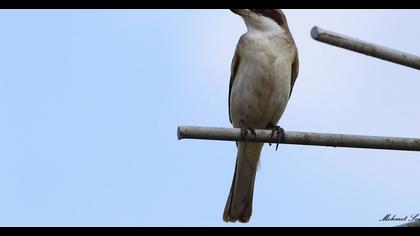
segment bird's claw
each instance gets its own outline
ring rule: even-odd
[[[285,137],[285,133],[284,129],[279,126],[273,125],[272,126],[272,130],[270,138],[271,141],[273,138],[274,137],[274,133],[276,133],[276,148],[275,150],[277,151],[279,144],[283,141]],[[271,142],[270,140],[269,145],[270,146],[271,146]]]
[[[248,129],[252,134],[253,134],[256,139],[256,134],[255,129],[251,128],[247,126],[244,120],[241,120],[239,125],[240,125],[241,132],[241,136],[244,141],[247,142]]]

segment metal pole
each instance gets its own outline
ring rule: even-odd
[[[353,38],[343,35],[328,31],[316,26],[312,28],[311,33],[312,38],[319,41],[339,47],[343,48],[357,52],[374,57],[392,62],[420,70],[420,57],[396,50],[388,48],[378,45],[371,43],[366,42]]]
[[[420,151],[420,139],[414,138],[389,137],[371,136],[336,134],[299,132],[285,131],[285,138],[279,143],[291,144],[323,146],[338,147],[362,148],[379,149],[398,150],[413,151]],[[178,139],[202,139],[211,140],[234,141],[243,141],[241,134],[241,130],[238,128],[221,128],[207,127],[185,126],[179,126],[177,131]],[[256,130],[256,137],[249,131],[247,135],[247,142],[255,142],[274,143],[276,142],[275,137],[271,138],[271,130]]]

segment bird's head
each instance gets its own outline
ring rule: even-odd
[[[244,20],[247,27],[249,31],[251,30],[268,31],[277,30],[281,30],[288,31],[288,27],[285,15],[280,9],[229,9],[234,13],[241,16]]]

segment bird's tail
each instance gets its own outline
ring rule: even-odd
[[[238,148],[235,171],[230,191],[225,208],[223,216],[223,220],[226,222],[235,222],[238,220],[243,223],[249,222],[252,212],[253,191],[257,168],[263,144],[261,143],[248,143],[238,142]]]

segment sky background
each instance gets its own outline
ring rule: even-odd
[[[249,224],[227,224],[222,221],[222,215],[234,172],[236,145],[232,142],[193,140],[177,141],[176,130],[178,125],[230,127],[227,104],[230,65],[237,40],[247,30],[241,18],[227,10],[0,10],[0,226],[394,226],[400,222],[379,222],[387,213],[402,216],[420,213],[419,205],[420,153],[410,152],[286,145],[280,145],[278,152],[268,145],[264,147],[255,186],[253,215]],[[300,73],[288,106],[280,122],[285,130],[410,137],[420,137],[420,75],[419,71],[317,42],[310,37],[310,29],[316,25],[326,29],[414,54],[420,55],[420,27],[413,27],[413,22],[420,22],[420,10],[284,10],[300,54]]]

